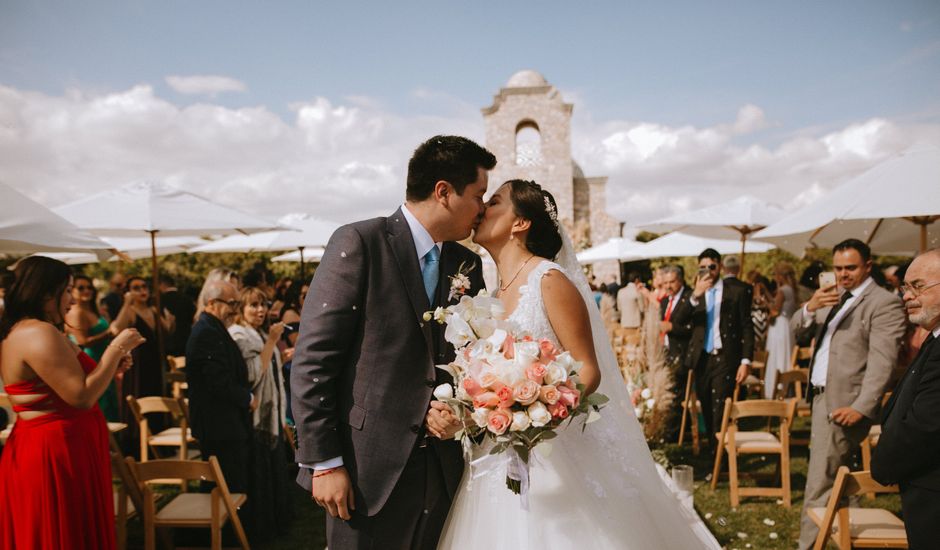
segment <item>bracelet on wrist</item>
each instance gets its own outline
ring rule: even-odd
[[[325,476],[333,473],[343,467],[342,466],[321,470],[315,470],[312,477],[315,478]]]

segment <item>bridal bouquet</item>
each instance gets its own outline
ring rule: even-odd
[[[445,339],[454,346],[457,356],[451,364],[437,366],[453,376],[454,386],[445,383],[434,390],[435,397],[451,406],[462,420],[463,426],[456,436],[462,443],[466,454],[470,454],[471,446],[488,439],[494,442],[489,455],[509,454],[507,487],[515,493],[525,495],[528,485],[528,465],[531,452],[536,445],[554,438],[562,424],[579,415],[587,415],[584,425],[599,418],[599,410],[609,399],[598,393],[583,397],[584,386],[578,382],[579,362],[547,340],[535,340],[529,335],[517,332],[502,319],[504,309],[500,300],[481,291],[476,297],[463,296],[457,304],[425,313],[425,321],[433,320],[446,325]]]

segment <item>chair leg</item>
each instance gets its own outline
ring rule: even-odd
[[[783,494],[783,500],[785,508],[789,509],[791,506],[791,493],[790,470],[790,462],[788,449],[784,449],[780,456],[780,466]]]
[[[728,451],[729,472],[730,492],[731,507],[736,509],[739,505],[738,480],[737,461],[737,455],[736,450],[732,445]]]
[[[861,443],[862,466],[862,470],[866,471],[870,471],[871,467],[871,455],[872,453],[870,436],[866,436]],[[865,493],[865,498],[872,501],[875,497],[875,492]]]
[[[700,452],[700,439],[698,419],[698,407],[694,404],[697,398],[693,392],[692,400],[693,399],[690,411],[690,420],[693,443],[693,455],[698,456]]]
[[[684,440],[687,418],[689,415],[688,404],[687,400],[683,404],[682,408],[683,408],[680,425],[680,428],[678,441],[678,445],[682,445]]]
[[[717,484],[722,461],[724,448],[724,435],[723,433],[718,436],[716,447],[716,453],[712,475],[711,485],[711,489],[714,490]]]

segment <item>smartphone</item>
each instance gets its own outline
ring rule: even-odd
[[[818,279],[820,288],[828,288],[834,286],[836,283],[836,278],[835,273],[830,271],[820,272]]]
[[[708,276],[710,276],[711,271],[707,268],[699,268],[698,273],[698,278],[702,278]]]

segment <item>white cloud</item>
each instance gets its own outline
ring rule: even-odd
[[[822,134],[807,132],[788,139],[772,147],[759,143],[742,143],[748,134],[767,127],[765,112],[756,105],[744,105],[733,122],[702,128],[690,126],[672,127],[647,121],[612,121],[601,124],[577,123],[573,133],[573,154],[588,176],[608,175],[607,202],[609,212],[629,225],[636,225],[665,216],[734,198],[746,192],[792,209],[817,201],[827,190],[917,142],[925,142],[940,146],[940,124],[911,125],[876,117]]]
[[[188,95],[207,95],[215,98],[218,94],[226,92],[243,92],[247,90],[247,86],[243,82],[229,77],[214,75],[204,75],[182,76],[173,75],[165,77],[167,84],[177,92]]]
[[[161,179],[226,204],[273,218],[288,212],[303,211],[340,222],[392,212],[403,198],[407,160],[416,146],[430,136],[443,133],[463,134],[482,142],[484,125],[478,109],[455,100],[446,116],[402,116],[383,108],[381,102],[368,97],[353,97],[337,103],[318,96],[292,105],[287,120],[265,107],[230,108],[207,102],[181,107],[159,97],[151,86],[139,85],[123,91],[97,94],[74,89],[55,96],[0,86],[0,179],[51,207],[134,180]],[[940,145],[940,125],[905,123],[878,117],[830,131],[807,129],[769,147],[750,135],[767,126],[767,116],[758,105],[744,105],[727,122],[708,127],[672,126],[654,121],[595,121],[581,108],[572,132],[573,154],[588,176],[608,175],[608,211],[630,225],[730,199],[747,192],[793,209],[817,200],[826,190],[918,141]]]

